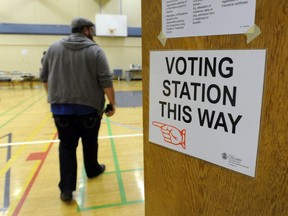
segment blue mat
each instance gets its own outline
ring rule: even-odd
[[[141,107],[142,105],[142,91],[124,91],[120,92],[115,92],[116,101],[117,105],[117,107]]]

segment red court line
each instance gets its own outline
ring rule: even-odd
[[[31,153],[26,160],[28,161],[35,160],[44,160],[46,158],[47,154],[46,152],[37,152],[35,153]]]
[[[53,144],[53,142],[51,142],[46,152],[40,153],[34,153],[30,154],[27,160],[36,160],[40,159],[41,161],[41,162],[38,167],[31,180],[23,195],[16,208],[15,209],[14,213],[11,215],[16,216],[19,214],[19,213],[30,191],[41,169]],[[53,140],[57,137],[57,133],[54,134]]]

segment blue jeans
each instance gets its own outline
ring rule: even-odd
[[[53,115],[54,121],[58,132],[58,136],[60,140],[59,148],[60,178],[59,187],[62,192],[67,191],[76,191],[77,175],[77,159],[76,152],[78,145],[79,137],[82,141],[84,164],[86,174],[88,178],[92,178],[101,172],[101,168],[98,162],[98,135],[100,127],[101,121],[101,117],[96,113],[86,115]]]

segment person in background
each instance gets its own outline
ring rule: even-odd
[[[51,110],[57,130],[60,142],[59,147],[60,178],[59,187],[61,192],[60,195],[61,200],[68,202],[72,201],[73,197],[73,193],[76,189],[77,175],[77,162],[76,151],[80,137],[82,141],[84,164],[86,174],[88,178],[94,178],[105,172],[105,165],[98,162],[98,134],[100,127],[102,116],[104,112],[109,117],[115,113],[116,107],[112,77],[104,51],[94,42],[93,37],[95,33],[95,28],[93,23],[87,19],[82,17],[77,17],[72,20],[71,27],[71,35],[52,44],[44,55],[40,77],[48,94],[48,101],[51,105]],[[105,94],[109,102],[105,111]]]
[[[41,59],[41,65],[43,65],[44,58],[46,53],[46,51],[43,51],[43,55]]]

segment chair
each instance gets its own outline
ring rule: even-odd
[[[113,70],[113,74],[116,78],[117,76],[118,81],[122,79],[121,78],[123,71],[122,69],[115,69]]]

